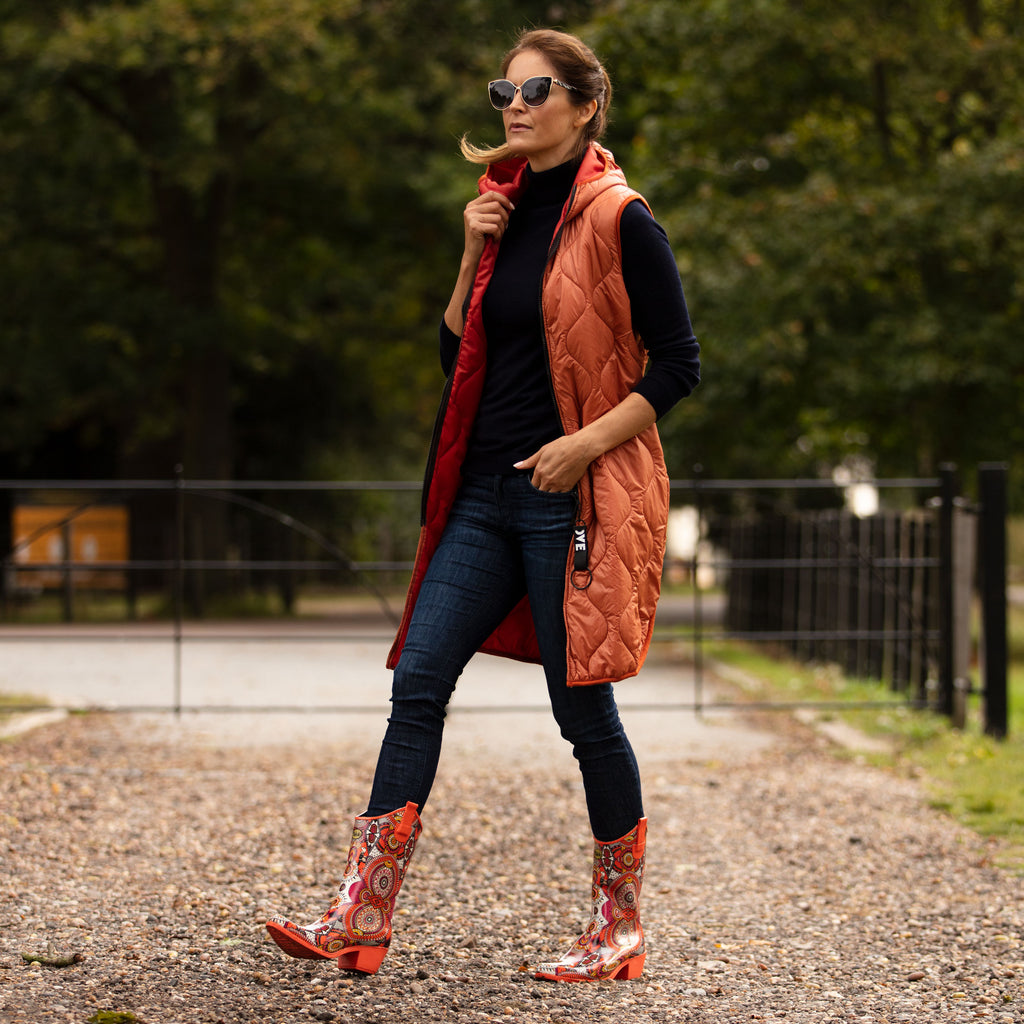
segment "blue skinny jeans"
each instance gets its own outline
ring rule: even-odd
[[[582,777],[592,832],[601,842],[618,839],[634,827],[643,814],[640,776],[636,759],[621,723],[611,683],[567,688],[563,607],[566,564],[576,509],[575,494],[539,492],[527,476],[466,476],[424,579],[402,654],[393,678],[392,708],[377,764],[367,815],[382,815],[414,800],[422,811],[431,791],[439,759],[447,704],[468,661],[524,594],[528,595],[535,624],[552,710],[562,736],[571,743]]]

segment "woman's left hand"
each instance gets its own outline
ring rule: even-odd
[[[514,464],[516,469],[533,470],[531,479],[535,489],[546,492],[567,492],[573,489],[584,474],[593,457],[588,450],[583,436],[579,432],[557,438],[545,445],[528,458]]]
[[[655,423],[657,418],[656,411],[647,400],[637,393],[630,393],[616,406],[592,422],[576,431],[549,442],[528,458],[515,464],[515,469],[533,469],[532,482],[538,490],[550,492],[564,492],[572,490],[595,459],[638,434]]]

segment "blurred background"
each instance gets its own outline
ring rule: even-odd
[[[877,477],[934,477],[942,463],[956,463],[970,495],[978,462],[1008,462],[1010,515],[1024,511],[1024,14],[1019,0],[757,0],[601,0],[558,3],[383,0],[0,0],[0,477],[9,481],[171,479],[177,466],[191,480],[419,480],[441,387],[436,332],[462,253],[461,211],[480,171],[459,157],[458,136],[493,145],[502,135],[483,88],[520,27],[551,24],[579,33],[606,61],[616,92],[607,145],[669,231],[704,357],[704,384],[660,425],[672,477],[763,478],[807,477],[848,484]],[[296,497],[288,512],[326,529],[353,558],[407,558],[416,533],[416,496],[330,492]],[[229,505],[208,503],[190,544],[194,557],[221,558],[252,542],[231,525]],[[134,494],[130,520],[133,557],[168,554],[170,511]],[[73,498],[4,490],[0,546],[10,551],[13,506]],[[1011,517],[1010,551],[1019,550],[1019,522]]]

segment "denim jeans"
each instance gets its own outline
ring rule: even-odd
[[[610,683],[571,687],[566,686],[566,638],[563,611],[566,565],[576,510],[575,494],[539,492],[526,476],[466,476],[424,580],[393,681],[392,710],[379,756],[367,815],[386,814],[412,800],[423,810],[433,783],[439,758],[447,704],[468,661],[523,596],[529,595],[552,709],[562,736],[570,742],[581,772],[593,835],[604,842],[622,837],[643,815],[639,768],[621,723]]]

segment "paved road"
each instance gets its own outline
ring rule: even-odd
[[[180,649],[180,705],[240,709],[233,712],[135,715],[140,726],[162,742],[186,735],[221,745],[284,743],[316,733],[318,742],[343,742],[348,748],[374,757],[386,719],[391,675],[384,666],[391,630],[384,617],[367,612],[321,622],[210,624],[190,626]],[[157,625],[110,627],[0,627],[0,692],[33,695],[63,707],[166,708],[176,703],[177,654],[170,627]],[[547,709],[545,687],[540,668],[481,654],[467,667],[453,700],[446,729],[446,751],[474,756],[485,750],[514,762],[566,756],[566,748]],[[729,759],[753,755],[772,742],[772,737],[743,725],[732,713],[701,717],[672,705],[692,705],[696,697],[693,667],[671,657],[657,644],[641,675],[616,685],[620,706],[630,736],[644,762],[676,758]],[[314,710],[246,712],[245,707]],[[705,680],[703,701],[714,699],[712,683]]]

